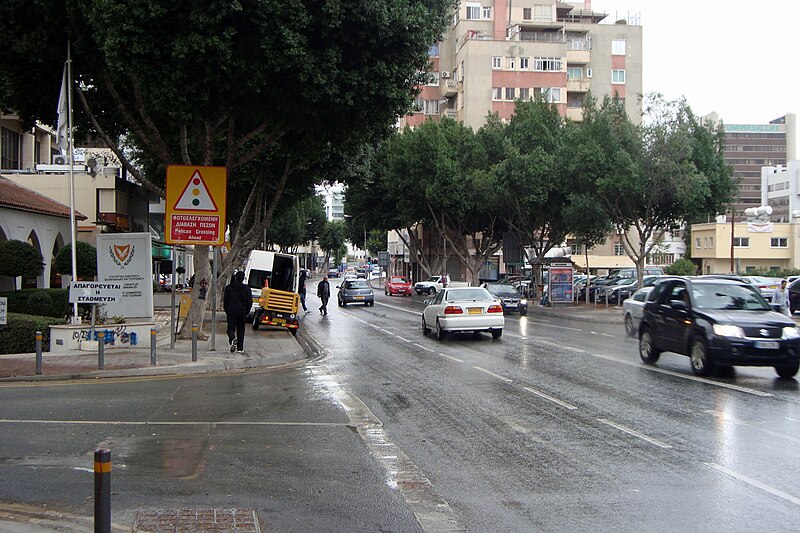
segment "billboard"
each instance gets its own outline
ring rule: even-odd
[[[153,311],[152,250],[150,233],[106,233],[97,236],[97,254],[98,280],[105,284],[118,284],[122,286],[118,301],[105,303],[105,309],[108,317],[119,316],[127,318],[143,318],[152,319]]]

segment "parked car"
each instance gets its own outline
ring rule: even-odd
[[[347,279],[337,286],[339,290],[337,297],[339,307],[344,307],[349,303],[363,303],[369,306],[374,306],[374,293],[368,281],[361,279]]]
[[[781,279],[777,278],[758,276],[743,276],[742,278],[745,282],[749,283],[758,289],[767,302],[771,302],[774,291],[780,286]]]
[[[598,288],[595,294],[595,300],[598,302],[606,302],[606,294],[608,294],[608,302],[616,304],[623,302],[626,299],[634,292],[638,290],[638,278],[623,278],[614,284]],[[648,275],[643,277],[643,287],[650,287],[654,285],[657,280],[662,276],[658,275]]]
[[[789,293],[790,311],[793,316],[796,311],[800,311],[800,278],[798,278],[788,284],[787,289]]]
[[[422,331],[425,336],[433,329],[438,339],[443,340],[447,334],[457,332],[478,332],[489,331],[494,339],[500,338],[503,332],[504,322],[503,308],[491,294],[483,287],[444,288],[433,298],[427,301],[422,317]]]
[[[627,337],[635,337],[641,321],[646,296],[652,291],[653,286],[649,286],[638,290],[630,297],[623,301],[623,321]]]
[[[424,281],[417,282],[414,286],[415,292],[419,295],[426,293],[432,295],[446,287],[450,284],[450,279],[449,275],[447,276],[436,275],[431,277]]]
[[[766,302],[757,289],[750,284],[728,280],[700,278],[668,277],[660,280],[646,298],[639,330],[639,350],[641,359],[648,364],[655,363],[663,351],[670,351],[690,357],[692,370],[696,375],[705,376],[711,374],[717,366],[773,366],[780,378],[794,377],[800,367],[800,332],[792,319],[776,311]]]
[[[385,284],[385,295],[391,296],[397,294],[399,295],[412,296],[412,288],[410,282],[404,277],[393,276],[388,278]]]
[[[481,286],[486,288],[493,297],[500,300],[504,313],[517,312],[522,316],[526,316],[528,308],[528,300],[520,295],[520,294],[514,287],[509,284],[503,283],[485,283]]]

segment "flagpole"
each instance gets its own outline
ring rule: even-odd
[[[73,117],[72,102],[72,63],[70,49],[70,43],[68,40],[67,71],[68,88],[67,92],[68,112],[68,140],[69,162],[70,168],[69,177],[70,210],[71,254],[72,282],[77,281],[77,256],[76,251],[77,243],[75,209],[74,161]],[[78,312],[78,304],[73,302],[73,311],[72,324],[76,325],[80,324],[80,318]]]

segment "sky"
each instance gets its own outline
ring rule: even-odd
[[[762,2],[730,0],[592,0],[592,11],[609,13],[608,21],[638,15],[643,34],[643,89],[645,93],[660,92],[670,101],[684,96],[695,114],[701,116],[716,110],[725,124],[763,124],[787,113],[800,113],[800,70],[797,62],[800,45],[800,0],[774,0]]]

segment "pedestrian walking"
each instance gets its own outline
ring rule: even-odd
[[[304,268],[300,273],[299,282],[299,289],[298,289],[300,297],[300,301],[303,309],[306,314],[309,312],[306,306],[306,288],[305,284],[307,277],[307,272]]]
[[[324,276],[322,280],[318,283],[317,290],[317,295],[320,299],[322,303],[319,309],[321,315],[327,315],[327,304],[329,300],[330,296],[330,285],[328,281],[328,277]]]
[[[234,274],[232,283],[225,288],[223,298],[223,306],[227,319],[227,333],[229,340],[231,353],[237,351],[240,353],[244,353],[244,341],[245,323],[247,315],[251,309],[252,299],[250,288],[243,283],[245,275],[243,271],[239,271]]]
[[[791,317],[789,293],[787,289],[787,280],[783,279],[781,282],[779,287],[774,290],[772,297],[772,303],[780,306],[780,312]]]

